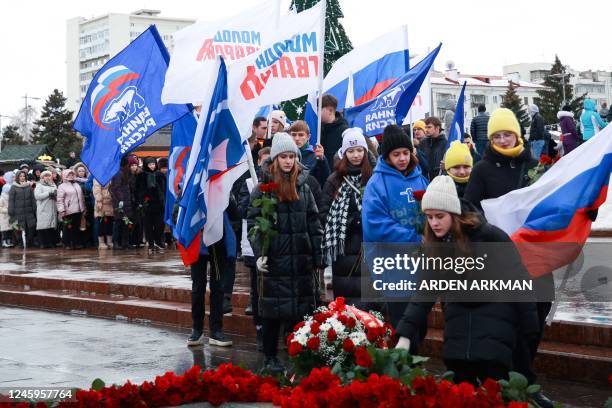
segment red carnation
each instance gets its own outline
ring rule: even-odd
[[[550,156],[546,155],[541,155],[540,158],[539,163],[543,165],[550,165],[553,163],[553,159]]]
[[[353,342],[350,338],[345,338],[342,346],[344,351],[351,353],[355,351],[355,346]]]
[[[305,326],[305,322],[303,321],[302,321],[298,323],[294,326],[294,331],[296,331]]]
[[[425,190],[417,190],[412,192],[413,197],[418,201],[421,201],[425,192]]]
[[[290,343],[288,349],[288,354],[293,357],[300,353],[303,349],[302,345],[296,341],[294,341]]]
[[[369,353],[366,348],[362,346],[358,348],[355,352],[356,365],[367,368],[371,367],[373,362],[371,357]]]
[[[286,339],[286,343],[288,344],[293,341],[294,337],[294,333],[290,333],[287,337]]]
[[[144,202],[146,203],[150,201],[151,201],[151,197],[147,195],[145,195],[144,198]]]
[[[320,340],[318,337],[314,336],[315,337],[311,337],[307,342],[307,345],[308,349],[315,351],[319,349],[320,345]]]
[[[324,313],[320,312],[314,314],[313,318],[316,322],[323,323],[326,321],[327,317]]]
[[[316,321],[312,323],[311,326],[310,330],[313,335],[317,335],[319,333],[320,329],[320,323]]]
[[[371,327],[367,329],[367,334],[366,334],[368,342],[375,342],[376,340],[379,336],[379,332],[378,328],[373,328]]]
[[[353,318],[352,317],[348,317],[346,322],[346,326],[350,329],[353,329],[356,325],[356,320]]]
[[[332,328],[333,329],[329,329],[327,333],[327,337],[328,341],[333,342],[337,339],[337,335],[336,331]]]

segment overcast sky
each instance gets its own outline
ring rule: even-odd
[[[612,0],[591,0],[585,3],[575,1],[554,3],[534,0],[497,1],[483,0],[472,1],[448,0],[427,1],[401,0],[340,0],[345,17],[342,22],[355,47],[405,23],[409,28],[409,42],[412,52],[421,53],[441,41],[444,45],[435,65],[436,69],[443,69],[446,61],[452,60],[461,73],[501,75],[503,65],[522,62],[552,62],[556,52],[564,63],[575,69],[599,69],[612,70],[612,27],[609,23],[612,15]],[[72,0],[57,2],[45,0],[23,1],[2,1],[0,7],[0,115],[14,115],[24,104],[23,94],[46,98],[55,87],[65,92],[66,22],[69,18],[80,16],[88,18],[110,12],[128,13],[144,7],[161,10],[163,16],[193,18],[205,21],[233,15],[258,2],[254,0],[208,0],[186,1],[150,0],[106,0],[102,1]],[[42,106],[43,100],[31,102],[38,108]],[[282,4],[288,8],[291,0],[283,0]],[[2,126],[9,121],[2,117]]]

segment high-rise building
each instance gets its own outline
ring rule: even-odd
[[[66,49],[66,72],[67,108],[76,112],[79,108],[91,81],[96,72],[112,57],[148,28],[151,24],[155,24],[166,46],[171,53],[174,46],[173,33],[195,22],[195,20],[187,19],[161,17],[159,10],[142,9],[129,14],[121,14],[111,13],[89,19],[81,17],[74,18],[67,21]]]

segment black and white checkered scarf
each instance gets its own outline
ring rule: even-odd
[[[332,203],[327,218],[325,228],[323,246],[323,252],[325,259],[327,265],[331,265],[338,257],[344,255],[344,250],[347,226],[348,222],[348,212],[351,196],[355,198],[359,215],[361,212],[361,192],[359,188],[361,184],[361,174],[344,176],[344,180],[339,188],[335,198]]]

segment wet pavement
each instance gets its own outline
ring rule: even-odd
[[[168,371],[182,373],[194,364],[210,369],[228,361],[255,370],[262,365],[262,356],[255,351],[255,345],[247,338],[233,335],[234,347],[226,348],[205,345],[201,347],[187,348],[184,343],[189,332],[180,329],[151,325],[142,325],[110,320],[0,306],[0,388],[21,386],[40,387],[89,387],[94,378],[101,378],[108,384],[130,381],[140,383]],[[539,382],[543,385],[547,395],[569,406],[578,407],[601,407],[610,393],[610,389],[571,382],[541,378]],[[441,373],[444,369],[439,361],[433,359],[427,363],[427,368],[434,373]],[[281,358],[286,359],[286,354],[282,353]]]

